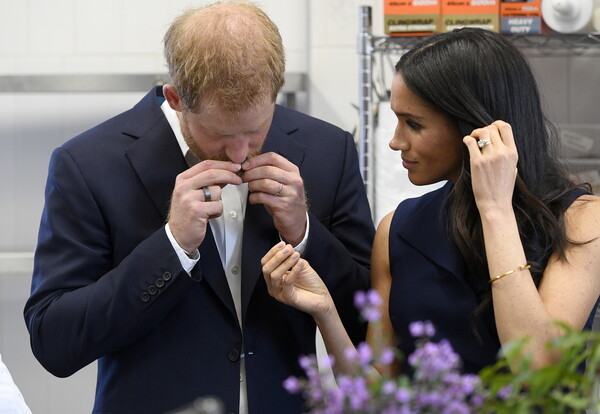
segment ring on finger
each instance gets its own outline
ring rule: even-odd
[[[204,193],[205,201],[207,202],[211,201],[211,192],[208,186],[204,186],[201,188]]]
[[[274,193],[271,195],[275,196],[279,196],[279,195],[283,189],[283,183],[279,182],[280,186],[278,190]]]
[[[478,140],[477,144],[480,149],[482,149],[486,146],[491,144],[491,141],[487,139],[481,139],[479,140]]]

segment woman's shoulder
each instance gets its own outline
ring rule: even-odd
[[[575,198],[567,210],[567,212],[579,214],[592,214],[600,212],[600,196],[592,194],[586,192],[582,193]]]
[[[377,226],[377,234],[386,234],[388,233],[393,219],[396,211],[395,209],[384,216],[380,221]]]
[[[589,240],[600,237],[600,197],[589,193],[583,193],[572,202],[565,212],[565,222],[567,233],[567,237],[572,240],[578,241],[585,240]]]

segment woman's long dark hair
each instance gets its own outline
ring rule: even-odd
[[[489,125],[496,120],[507,121],[512,127],[519,156],[517,167],[518,174],[513,195],[513,204],[522,241],[535,283],[539,285],[545,263],[552,251],[565,260],[565,249],[570,242],[566,237],[563,220],[565,195],[576,186],[570,182],[564,163],[559,158],[559,136],[543,114],[539,92],[532,72],[525,58],[513,44],[501,35],[483,29],[465,28],[428,37],[425,41],[401,57],[395,68],[411,91],[455,122],[463,136],[470,134],[473,129]],[[468,151],[465,146],[461,173],[446,203],[445,214],[448,219],[449,233],[464,257],[468,271],[468,282],[479,298],[480,304],[474,315],[476,320],[491,304],[491,294],[481,221],[473,195]]]

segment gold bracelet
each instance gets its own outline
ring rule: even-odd
[[[511,270],[496,276],[492,278],[489,282],[492,283],[504,277],[514,273],[518,271],[528,270],[531,266],[528,264],[524,265],[520,265],[517,269],[513,269]]]

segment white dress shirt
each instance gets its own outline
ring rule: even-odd
[[[0,414],[32,414],[29,408],[26,404],[18,388],[14,382],[10,373],[2,361],[1,355],[0,357]]]
[[[221,200],[223,205],[223,214],[219,217],[209,220],[210,225],[232,296],[240,327],[242,327],[241,302],[241,256],[243,228],[248,192],[247,182],[240,185],[227,185],[222,188]],[[176,111],[171,108],[166,100],[161,107],[176,137],[184,158],[189,149],[182,135],[179,118]],[[165,230],[179,258],[184,269],[189,273],[201,258],[195,251],[193,256],[197,259],[191,259],[175,240],[167,223]],[[243,349],[240,367],[240,401],[239,414],[248,414],[245,363]],[[306,245],[308,233],[308,215],[307,217],[307,227],[304,238],[299,245],[295,247],[295,251],[303,252]]]

